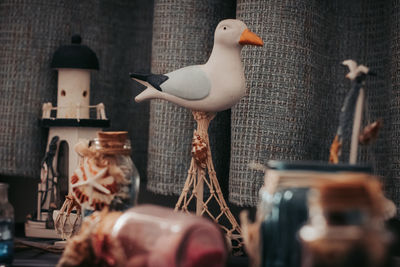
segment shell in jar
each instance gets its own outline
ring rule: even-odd
[[[103,166],[96,165],[96,159],[85,157],[73,174],[71,178],[71,182],[72,194],[78,203],[82,206],[90,207],[96,210],[100,210],[109,205],[113,199],[115,194],[118,190],[118,184],[113,176],[111,176],[107,165]]]

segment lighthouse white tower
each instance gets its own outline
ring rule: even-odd
[[[100,103],[96,105],[90,105],[90,83],[91,71],[100,69],[96,54],[88,47],[81,44],[81,38],[78,34],[71,37],[71,44],[59,47],[54,54],[50,67],[58,71],[57,98],[57,106],[53,106],[50,102],[43,104],[43,112],[40,125],[49,129],[48,140],[45,159],[43,159],[41,173],[41,182],[38,187],[37,216],[32,220],[28,220],[25,229],[26,235],[32,237],[38,237],[59,238],[52,225],[52,209],[59,209],[65,197],[70,191],[69,180],[78,164],[78,156],[73,149],[80,139],[92,139],[96,137],[96,133],[109,126],[110,122],[106,117],[104,104]]]
[[[90,70],[80,69],[76,69],[58,68],[58,84],[57,107],[58,105],[57,114],[57,118],[89,118],[89,108],[90,82]]]

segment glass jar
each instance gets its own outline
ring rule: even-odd
[[[264,185],[260,191],[260,201],[257,212],[257,217],[261,220],[260,233],[261,240],[260,245],[261,267],[297,267],[301,266],[301,244],[298,239],[298,232],[303,225],[307,222],[309,216],[308,205],[308,194],[309,190],[325,180],[331,180],[344,173],[370,172],[370,168],[364,166],[348,165],[329,165],[324,163],[312,162],[299,162],[269,161],[267,168],[267,172]]]
[[[124,212],[94,212],[84,220],[81,231],[69,241],[58,263],[57,267],[84,266],[104,266],[155,267],[224,267],[227,257],[226,239],[218,225],[207,219],[190,214],[176,212],[172,209],[153,205],[139,205]]]
[[[146,262],[148,267],[195,267],[199,266],[220,267],[224,267],[227,255],[225,239],[221,231],[217,225],[203,218],[197,216],[181,213],[176,213],[171,209],[150,205],[142,205],[131,209],[126,212],[116,221],[111,233],[112,237],[119,241],[124,250],[128,262],[135,262],[141,259]]]
[[[4,265],[7,266],[11,265],[13,258],[13,248],[14,226],[14,210],[12,206],[8,201],[8,185],[0,182],[0,266]]]
[[[391,237],[384,227],[384,215],[386,200],[383,196],[379,182],[371,177],[365,176],[363,177],[350,177],[337,181],[328,181],[312,191],[309,198],[310,208],[310,218],[308,224],[302,227],[299,234],[303,247],[303,267],[351,267],[355,266],[372,267],[380,267],[387,266],[387,248]]]
[[[76,150],[82,157],[78,167],[71,178],[71,184],[72,194],[81,207],[84,216],[89,214],[96,210],[101,210],[106,207],[112,210],[122,211],[136,205],[138,196],[140,180],[139,174],[130,156],[131,152],[131,145],[127,132],[99,132],[98,137],[89,142],[89,146],[85,145],[80,145],[76,146]]]

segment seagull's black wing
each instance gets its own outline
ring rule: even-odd
[[[155,88],[160,91],[162,91],[162,89],[160,87],[160,85],[166,81],[169,77],[165,75],[161,74],[143,73],[130,73],[130,77],[144,81],[146,81],[150,84]]]

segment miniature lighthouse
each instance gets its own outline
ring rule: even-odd
[[[90,70],[99,70],[98,61],[95,53],[88,47],[84,45],[81,45],[81,37],[78,35],[74,35],[71,40],[72,44],[60,47],[54,54],[51,67],[58,70],[57,118],[85,118],[85,119],[89,118],[90,74]]]
[[[96,137],[96,133],[109,126],[110,122],[106,117],[104,104],[90,105],[90,83],[91,71],[100,69],[96,54],[87,46],[81,44],[81,38],[78,34],[71,37],[71,44],[62,46],[57,49],[52,58],[51,67],[58,71],[57,99],[57,106],[53,106],[51,102],[43,104],[43,112],[41,120],[41,126],[49,128],[46,155],[42,163],[41,180],[38,192],[38,210],[35,227],[37,227],[38,222],[43,222],[51,218],[50,206],[59,209],[70,189],[70,177],[78,164],[79,157],[73,149],[80,139],[92,139]],[[28,226],[27,236],[42,237],[57,237],[53,229],[45,229],[40,233],[36,228],[32,232]]]
[[[97,132],[104,128],[109,126],[110,122],[105,116],[104,105],[101,103],[97,105],[90,105],[90,71],[99,69],[99,64],[96,54],[87,46],[81,44],[81,38],[78,34],[71,37],[71,44],[59,47],[54,54],[51,64],[51,68],[56,69],[58,73],[57,98],[57,107],[52,107],[50,102],[43,105],[43,112],[42,125],[49,128],[49,135],[48,140],[49,144],[54,136],[59,136],[59,144],[65,143],[68,154],[68,165],[68,172],[64,175],[69,178],[72,174],[78,164],[78,156],[73,150],[74,145],[81,139],[91,139],[95,137]],[[96,118],[90,118],[90,109],[96,109]],[[49,109],[55,111],[55,118],[52,117],[52,113]]]

